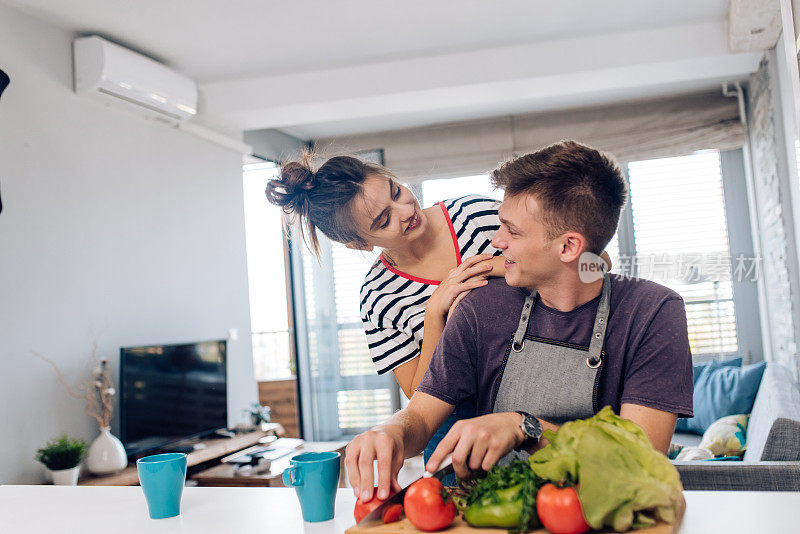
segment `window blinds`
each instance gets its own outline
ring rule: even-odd
[[[508,158],[529,152],[565,138],[574,139],[611,153],[622,162],[680,155],[707,148],[726,149],[742,146],[745,136],[744,125],[740,122],[737,101],[714,92],[656,100],[564,111],[502,117],[483,120],[430,126],[347,137],[321,139],[314,142],[327,153],[350,153],[362,150],[383,148],[386,166],[403,179],[413,183],[432,178],[460,177],[488,173]]]
[[[633,162],[628,165],[635,248],[636,275],[667,285],[684,298],[692,354],[696,356],[706,354],[720,356],[738,351],[738,344],[731,274],[731,265],[719,155],[718,151],[705,151],[686,156]]]
[[[398,406],[394,375],[377,376],[369,354],[364,328],[360,315],[360,287],[367,272],[377,256],[376,252],[354,251],[319,234],[322,256],[320,262],[302,245],[304,304],[308,330],[297,335],[307,335],[310,376],[302,376],[311,398],[314,439],[323,440],[341,439],[365,430],[387,419]]]

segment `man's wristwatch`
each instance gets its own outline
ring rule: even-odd
[[[526,436],[522,443],[521,442],[514,450],[521,451],[527,451],[535,445],[537,444],[542,435],[543,431],[541,424],[537,418],[523,411],[517,411],[523,418],[520,426],[524,435]]]

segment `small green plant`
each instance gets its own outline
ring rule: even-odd
[[[271,410],[269,406],[258,404],[260,403],[252,403],[250,407],[245,410],[251,418],[252,424],[256,427],[262,423],[269,423],[271,419]]]
[[[53,471],[66,469],[70,469],[78,465],[86,457],[87,451],[87,446],[85,441],[81,439],[71,439],[67,434],[63,434],[47,442],[45,446],[37,450],[35,459],[43,464],[49,469]]]

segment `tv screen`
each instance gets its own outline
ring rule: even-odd
[[[212,433],[227,426],[226,348],[226,340],[185,344],[148,346],[121,348],[120,380],[121,388],[120,396],[121,438],[128,454],[132,456],[166,447],[179,441]]]

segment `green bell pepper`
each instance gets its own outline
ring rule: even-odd
[[[469,492],[462,508],[466,522],[475,527],[500,527],[522,532],[541,526],[536,512],[535,499],[538,488],[538,479],[526,462],[516,460],[506,466],[495,466],[482,478],[471,482],[472,487],[466,488]]]
[[[518,526],[522,509],[522,498],[521,494],[522,484],[517,485],[503,490],[498,490],[492,495],[486,495],[481,500],[470,505],[465,512],[465,520],[471,525],[477,527],[491,527],[514,528]]]

